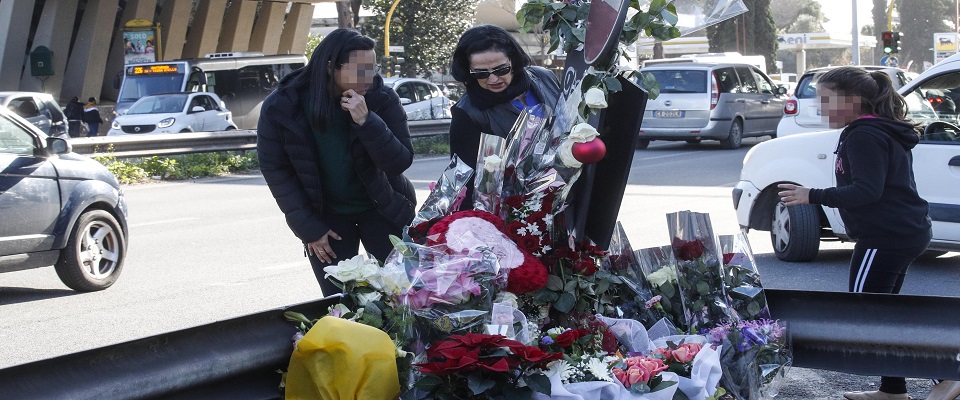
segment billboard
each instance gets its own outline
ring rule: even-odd
[[[157,61],[154,30],[149,30],[132,30],[124,31],[122,37],[122,44],[124,51],[124,64],[151,62]]]
[[[958,53],[958,34],[954,32],[947,33],[934,33],[933,38],[934,59],[934,63],[937,63],[953,55]]]

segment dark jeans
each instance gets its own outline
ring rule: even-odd
[[[359,246],[361,242],[365,250],[378,260],[383,261],[389,255],[393,248],[388,235],[400,236],[402,231],[386,218],[380,215],[376,210],[354,215],[338,215],[326,213],[323,220],[340,236],[341,240],[329,239],[330,247],[337,256],[331,264],[325,263],[314,255],[310,255],[309,259],[315,275],[321,288],[323,297],[342,292],[339,288],[324,277],[325,273],[322,269],[328,265],[335,265],[340,261],[352,258],[359,253]]]
[[[79,120],[68,120],[68,133],[69,137],[80,137],[82,130],[82,122]]]
[[[88,123],[88,126],[89,130],[86,136],[89,137],[93,137],[98,136],[99,123]]]
[[[907,270],[912,262],[924,252],[927,246],[899,249],[872,248],[857,242],[850,264],[849,291],[857,293],[884,293],[897,294],[901,289]],[[907,393],[905,379],[901,377],[892,377],[882,376],[879,391],[892,394],[902,394]]]

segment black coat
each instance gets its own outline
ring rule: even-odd
[[[313,132],[300,98],[306,94],[289,85],[295,75],[305,72],[301,69],[290,74],[283,79],[276,90],[265,99],[259,120],[257,150],[262,173],[289,226],[296,236],[306,243],[318,240],[331,229],[322,218],[323,203],[318,162],[319,156]],[[416,200],[413,185],[402,173],[412,164],[413,154],[406,114],[394,90],[383,85],[381,78],[377,77],[373,87],[364,96],[370,113],[363,126],[350,122],[350,150],[356,170],[380,214],[401,228],[410,223],[414,217]]]

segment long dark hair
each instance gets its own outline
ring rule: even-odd
[[[870,114],[880,117],[903,121],[906,117],[906,103],[903,97],[896,91],[888,74],[880,70],[869,72],[860,67],[847,66],[837,68],[829,71],[820,76],[817,85],[833,90],[842,95],[857,96],[861,98],[861,111],[865,114]]]
[[[335,87],[333,69],[339,69],[349,60],[350,52],[358,50],[373,50],[376,43],[374,39],[364,36],[355,30],[341,28],[333,31],[322,40],[316,48],[308,64],[302,73],[295,77],[291,84],[301,92],[305,90],[308,103],[308,118],[313,129],[318,130],[325,130],[329,117],[339,110],[339,102],[335,99],[339,93],[334,93]]]
[[[492,50],[503,52],[510,59],[514,74],[522,73],[523,69],[531,64],[532,60],[512,35],[504,29],[494,25],[484,24],[469,29],[462,34],[454,51],[451,64],[451,74],[455,80],[469,85],[476,84],[475,80],[469,76],[470,64],[470,56],[474,54]]]

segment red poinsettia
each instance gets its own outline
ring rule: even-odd
[[[517,341],[508,339],[501,335],[495,335],[468,333],[464,335],[452,335],[448,339],[434,343],[427,351],[429,362],[414,364],[422,373],[445,376],[459,374],[479,370],[506,373],[517,368],[544,368],[548,362],[560,359],[564,356],[559,353],[547,353],[537,347],[525,345]]]

